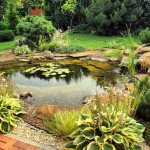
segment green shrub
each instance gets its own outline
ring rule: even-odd
[[[53,52],[58,53],[65,53],[70,54],[74,53],[81,52],[85,51],[85,49],[81,47],[77,47],[67,46],[58,46],[57,48],[56,46]]]
[[[54,115],[54,117],[50,120],[45,121],[45,124],[49,132],[54,134],[57,135],[65,136],[70,134],[77,128],[76,121],[78,120],[81,113],[79,110],[66,110],[64,111],[60,111]]]
[[[132,97],[136,97],[135,98],[136,103],[138,98],[140,99],[138,104],[137,105],[137,109],[136,116],[143,119],[144,120],[150,120],[150,114],[149,116],[150,112],[150,82],[149,77],[145,77],[143,80],[139,81],[138,80],[135,84],[135,89],[132,94],[134,96]]]
[[[31,51],[28,46],[29,45],[24,45],[20,46],[16,46],[14,50],[12,51],[17,55],[22,55],[31,53]]]
[[[0,31],[0,42],[5,41],[10,41],[14,40],[14,33],[10,30],[2,30],[4,31]]]
[[[147,144],[150,146],[150,121],[146,121],[140,120],[141,123],[145,126],[145,130],[143,136]]]
[[[150,28],[146,28],[144,31],[143,29],[139,35],[141,40],[141,41],[143,44],[150,43]]]
[[[17,26],[17,31],[18,33],[23,35],[27,40],[27,45],[28,43],[29,47],[33,48],[37,48],[39,50],[40,45],[44,44],[45,43],[49,43],[52,39],[53,35],[55,31],[55,29],[52,24],[51,21],[47,21],[43,16],[36,16],[32,17],[26,17],[26,19],[25,20],[21,20]]]
[[[47,43],[45,43],[41,45],[40,46],[39,50],[42,51],[49,50],[53,52],[54,50],[55,52],[55,48],[58,47],[58,43],[51,41],[53,42]]]
[[[19,115],[24,113],[23,109],[20,104],[18,99],[15,99],[10,97],[6,97],[0,96],[0,131],[4,133],[5,133],[9,132],[12,127],[16,127],[17,125],[18,120],[19,122]]]
[[[9,25],[8,22],[0,21],[0,31],[8,29]]]
[[[77,124],[78,129],[73,132],[70,136],[71,140],[65,147],[68,148],[72,148],[78,150],[86,150],[84,149],[91,150],[97,150],[101,149],[106,150],[121,150],[134,149],[132,150],[138,149],[142,149],[138,146],[138,142],[143,142],[144,140],[142,137],[144,129],[145,129],[143,125],[139,123],[138,123],[133,119],[120,111],[115,110],[113,106],[111,105],[100,106],[98,105],[93,105],[92,109],[90,114],[82,114]]]

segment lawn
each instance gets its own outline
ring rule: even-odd
[[[124,45],[125,45],[124,38],[121,36],[108,36],[110,37],[103,36],[99,36],[87,34],[72,34],[68,37],[70,37],[70,45],[76,47],[82,47],[89,50],[95,50],[95,49],[99,50],[103,48],[110,47],[118,48]],[[7,49],[14,47],[16,43],[15,41],[20,37],[18,36],[16,36],[14,41],[4,42],[0,42],[0,52]],[[136,36],[133,37],[133,38],[135,42],[135,43],[139,43],[139,38]]]
[[[108,36],[110,37],[104,36],[99,36],[87,34],[71,34],[70,37],[71,46],[80,47],[82,47],[88,49],[100,49],[108,47],[111,47],[118,48],[124,45],[125,45],[125,41],[123,36]],[[139,36],[134,36],[133,39],[135,43],[139,43],[140,41],[138,37]]]
[[[0,52],[2,52],[4,50],[14,47],[16,43],[16,40],[19,39],[19,36],[16,36],[14,40],[15,41],[2,42],[0,42]]]

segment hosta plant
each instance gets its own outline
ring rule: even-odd
[[[142,147],[138,146],[138,142],[142,142],[143,140],[142,135],[145,128],[142,124],[136,122],[136,121],[120,111],[116,111],[112,105],[108,105],[104,107],[102,108],[104,109],[97,109],[97,106],[93,107],[92,113],[88,114],[82,114],[78,122],[77,123],[78,129],[71,134],[70,136],[71,140],[72,141],[65,145],[66,148],[71,148],[75,150],[136,150],[140,150],[141,148]]]
[[[13,98],[7,97],[5,97],[1,96],[0,99],[0,132],[5,133],[9,132],[9,131],[12,127],[16,127],[17,123],[19,120],[19,115],[25,113],[19,102],[19,100]]]

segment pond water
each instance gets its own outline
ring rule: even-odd
[[[60,60],[62,61],[46,62],[41,62],[39,63],[37,62],[33,64],[19,64],[12,66],[8,66],[2,69],[1,67],[1,71],[5,71],[6,75],[9,75],[11,79],[16,85],[19,92],[32,92],[33,96],[29,100],[29,102],[33,104],[35,106],[39,106],[44,104],[65,105],[78,105],[82,103],[82,98],[86,96],[94,95],[97,91],[103,91],[105,86],[109,86],[109,84],[113,84],[115,86],[121,86],[122,81],[122,77],[117,73],[114,71],[118,65],[109,63],[89,60]],[[25,73],[24,71],[31,68],[35,67],[38,68],[39,66],[43,66],[48,63],[51,63],[56,65],[60,67],[59,68],[63,69],[64,68],[69,70],[69,73],[68,73],[63,76],[58,75],[60,74],[55,75],[55,72],[54,74],[47,77],[43,76],[40,71],[31,74],[29,73]]]

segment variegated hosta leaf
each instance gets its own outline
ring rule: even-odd
[[[70,136],[71,138],[75,138],[80,135],[81,131],[79,130],[75,130]]]
[[[104,140],[104,138],[99,136],[95,136],[95,141],[101,144],[105,143]]]
[[[73,143],[73,141],[71,141],[65,145],[65,148],[75,148],[76,147]]]
[[[87,146],[87,150],[101,150],[101,149],[100,145],[95,142],[93,142],[89,143],[89,145]]]
[[[76,137],[73,143],[75,145],[79,145],[85,142],[86,138],[83,136],[80,136]]]
[[[133,127],[133,129],[135,129],[139,132],[144,132],[145,128],[142,124],[138,123],[135,123]]]
[[[114,145],[106,143],[102,145],[102,150],[116,150],[116,147],[115,149]]]
[[[78,125],[80,131],[82,131],[86,128],[90,126],[89,125],[88,123],[86,123]]]
[[[90,127],[85,128],[82,132],[82,134],[85,138],[86,136],[86,139],[90,139],[89,140],[94,138],[95,132],[94,128]]]
[[[0,129],[3,133],[7,133],[10,129],[10,125],[6,122],[2,122],[0,123],[1,127],[0,125]]]
[[[123,143],[123,137],[122,136],[118,134],[114,134],[112,138],[114,142],[119,144]]]

